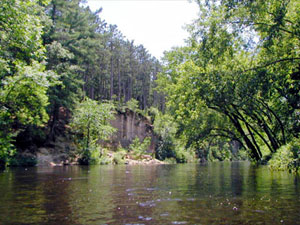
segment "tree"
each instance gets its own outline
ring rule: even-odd
[[[110,120],[114,118],[113,114],[113,110],[114,106],[109,103],[98,103],[97,101],[89,99],[90,98],[85,98],[85,100],[78,104],[73,114],[71,126],[78,135],[83,135],[82,141],[80,145],[83,151],[82,163],[87,164],[89,163],[91,152],[94,148],[98,146],[98,140],[105,140],[112,135],[115,130],[110,124]]]
[[[72,1],[54,0],[47,6],[46,12],[51,21],[45,29],[45,33],[43,39],[47,49],[47,69],[55,71],[59,76],[60,84],[53,87],[48,91],[50,102],[48,109],[50,115],[49,128],[50,126],[49,139],[53,141],[58,132],[56,130],[58,120],[59,108],[62,107],[67,108],[72,111],[75,104],[83,95],[83,91],[87,91],[88,95],[93,95],[92,87],[90,89],[90,80],[94,78],[90,75],[94,73],[93,67],[97,65],[97,51],[99,44],[96,39],[97,38],[96,29],[98,28],[97,19],[97,11],[94,15],[89,9],[80,6],[81,0]]]
[[[18,0],[9,1],[5,0],[0,3],[0,77],[0,155],[2,163],[6,161],[14,148],[14,142],[18,134],[30,126],[43,126],[48,119],[46,108],[48,104],[48,98],[46,94],[49,86],[53,84],[56,78],[53,72],[45,70],[44,61],[44,49],[41,36],[44,22],[42,19],[44,14],[42,5],[47,3],[47,1],[29,0],[22,1]]]
[[[300,4],[296,1],[237,1],[225,0],[220,2],[212,1],[197,1],[200,9],[200,18],[189,27],[191,34],[189,46],[185,48],[175,49],[166,55],[167,65],[160,77],[160,84],[165,84],[164,90],[168,95],[170,109],[181,125],[180,132],[184,133],[192,142],[218,136],[231,140],[236,140],[249,150],[249,155],[256,160],[260,160],[264,155],[276,152],[278,148],[288,142],[293,136],[297,136],[299,121],[295,118],[299,111],[299,80],[296,75],[299,71],[299,57],[297,51],[299,47],[299,21],[299,14],[295,13]],[[195,133],[199,134],[193,139]]]

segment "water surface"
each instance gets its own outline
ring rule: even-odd
[[[267,167],[259,167],[253,166],[246,162],[227,163],[212,163],[204,165],[194,164],[172,165],[98,166],[82,167],[78,166],[39,168],[13,168],[0,173],[0,224],[120,224],[231,224],[300,224],[300,177],[284,172],[270,172]]]

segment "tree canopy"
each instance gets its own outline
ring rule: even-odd
[[[252,159],[259,160],[265,155],[276,152],[280,146],[284,145],[294,137],[298,138],[299,132],[299,78],[299,64],[300,60],[299,53],[299,26],[300,18],[298,1],[277,1],[273,0],[261,1],[235,1],[231,0],[217,1],[198,1],[200,11],[199,18],[188,27],[190,33],[189,46],[178,48],[166,54],[164,71],[160,74],[159,81],[160,87],[164,89],[168,96],[168,105],[174,117],[180,126],[179,133],[187,138],[187,145],[191,144],[201,147],[205,142],[210,143],[219,138],[229,141],[235,140],[248,149]]]
[[[10,154],[14,148],[12,139],[28,126],[42,126],[49,118],[46,111],[46,107],[48,104],[47,90],[54,82],[56,78],[53,72],[45,70],[45,49],[42,41],[43,17],[44,13],[40,4],[45,4],[47,1],[32,1],[28,0],[22,1],[17,0],[9,1],[3,0],[0,4],[0,81],[0,157],[2,161]]]
[[[86,1],[76,0],[69,1],[61,0],[54,0],[50,1],[44,0],[2,0],[0,4],[0,138],[0,155],[2,164],[15,147],[25,148],[36,145],[33,141],[36,133],[45,133],[47,137],[45,140],[55,140],[55,136],[59,133],[58,124],[60,107],[66,108],[72,112],[76,104],[86,96],[97,101],[109,100],[116,101],[118,105],[122,105],[133,98],[137,100],[140,109],[146,109],[153,104],[160,105],[160,96],[153,91],[155,75],[160,69],[159,62],[147,52],[142,45],[136,46],[134,42],[126,39],[118,29],[116,25],[107,24],[101,17],[101,8],[94,13],[86,5]],[[42,126],[47,128],[41,130]]]
[[[0,8],[0,165],[5,164],[17,149],[35,148],[40,143],[54,141],[61,130],[59,126],[59,112],[63,108],[74,114],[73,122],[79,130],[92,118],[96,128],[82,129],[82,134],[89,137],[86,132],[100,135],[104,122],[97,117],[111,114],[108,110],[104,110],[104,102],[109,101],[120,107],[127,103],[144,111],[153,106],[166,113],[157,112],[156,130],[160,135],[159,146],[161,159],[169,155],[175,155],[176,146],[184,144],[186,149],[195,149],[199,156],[207,154],[207,149],[234,145],[247,150],[251,158],[257,161],[281,152],[298,150],[300,126],[300,58],[299,54],[300,22],[300,3],[296,0],[279,1],[275,0],[240,1],[234,0],[196,0],[199,8],[199,16],[193,23],[187,26],[190,35],[186,46],[175,48],[164,55],[163,66],[144,47],[126,39],[116,25],[108,24],[101,16],[102,9],[92,12],[83,0],[1,0]],[[178,154],[179,159],[183,154],[183,146]],[[95,111],[106,112],[99,116]],[[90,113],[97,116],[85,118]],[[91,143],[88,137],[86,143]]]

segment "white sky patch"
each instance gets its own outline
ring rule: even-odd
[[[102,7],[103,9],[100,17],[110,24],[116,24],[118,28],[127,39],[135,41],[135,44],[142,44],[149,52],[152,55],[159,59],[163,56],[163,52],[171,49],[171,47],[184,45],[184,39],[188,38],[188,33],[183,29],[184,25],[189,24],[197,17],[198,8],[196,3],[185,0],[88,0],[88,4],[93,11]]]

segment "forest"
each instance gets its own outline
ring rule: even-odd
[[[84,150],[82,158],[92,159],[91,148],[99,148],[98,139],[106,139],[114,132],[107,123],[116,108],[127,107],[140,112],[152,121],[157,138],[155,157],[161,160],[180,162],[227,160],[248,160],[269,164],[270,168],[297,171],[300,166],[300,26],[300,2],[296,0],[279,1],[275,0],[242,1],[234,0],[196,0],[199,8],[198,18],[186,28],[190,35],[185,46],[174,48],[165,54],[161,62],[152,56],[143,46],[126,39],[116,25],[108,24],[101,16],[101,9],[93,13],[87,6],[84,0],[1,0],[0,7],[0,166],[9,165],[17,155],[30,145],[42,146],[46,141],[54,139],[57,134],[58,116],[60,108],[67,109],[71,115],[70,127],[84,140],[77,145]],[[137,148],[146,143],[134,143]]]

